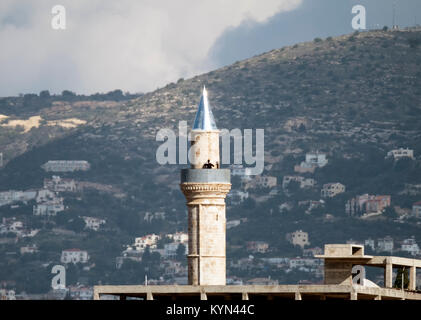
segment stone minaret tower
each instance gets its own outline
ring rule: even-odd
[[[188,210],[188,230],[189,240],[188,245],[189,249],[188,256],[188,285],[226,285],[226,231],[225,198],[231,187],[230,178],[230,169],[220,169],[219,144],[219,132],[216,126],[208,101],[207,92],[204,87],[191,134],[191,144],[190,155],[191,169],[182,169],[180,187],[186,198]]]

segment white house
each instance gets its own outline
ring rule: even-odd
[[[269,249],[269,245],[267,242],[263,241],[248,241],[246,244],[247,251],[250,251],[256,253],[264,253],[268,251]]]
[[[84,220],[85,224],[85,228],[97,231],[99,230],[100,226],[106,223],[106,220],[98,218],[92,217],[83,216],[82,219]]]
[[[321,197],[328,198],[334,197],[339,194],[345,192],[345,185],[342,184],[338,182],[334,183],[332,183],[324,184],[322,189],[321,192]]]
[[[177,232],[173,234],[168,234],[167,237],[171,239],[175,242],[180,243],[187,243],[188,241],[188,234],[184,232]]]
[[[375,248],[375,243],[374,239],[369,239],[371,238],[367,239],[364,241],[364,245],[367,247],[370,247],[372,251],[373,250],[374,252]]]
[[[261,258],[261,260],[269,264],[278,265],[289,265],[290,261],[290,258],[280,257],[273,257],[271,258]]]
[[[54,216],[59,212],[64,211],[65,209],[63,202],[63,198],[55,198],[55,199],[47,201],[43,203],[39,203],[39,204],[33,206],[33,214],[37,216]]]
[[[295,231],[295,232],[287,234],[286,238],[291,244],[300,246],[302,248],[307,245],[310,245],[308,233],[301,230],[300,230]]]
[[[76,249],[66,249],[68,250],[63,250],[61,256],[61,262],[66,264],[69,263],[74,263],[72,264],[80,263],[84,263],[88,262],[89,258],[88,252],[84,250]]]
[[[84,160],[51,160],[41,166],[45,171],[50,172],[48,171],[57,172],[70,172],[77,171],[82,170],[80,171],[85,171],[90,169],[90,163]]]
[[[306,258],[291,258],[289,262],[289,267],[292,269],[303,267],[311,268],[315,268],[321,265],[322,261],[320,259]]]
[[[72,192],[76,191],[76,184],[74,179],[64,179],[59,176],[54,176],[53,174],[52,179],[44,179],[44,188],[56,192]]]
[[[146,212],[144,216],[144,220],[150,222],[153,220],[156,220],[161,219],[161,220],[165,219],[165,212]]]
[[[321,153],[317,152],[315,153],[307,153],[305,157],[305,161],[301,162],[299,165],[295,165],[294,167],[294,171],[296,172],[303,173],[309,172],[310,173],[314,173],[316,167],[324,167],[328,162],[327,158],[325,153]]]
[[[0,192],[0,206],[10,204],[16,202],[26,202],[35,199],[38,191],[34,190],[23,191],[7,190],[9,191]]]
[[[414,152],[413,150],[408,148],[404,149],[405,148],[401,148],[393,150],[392,150],[388,152],[386,157],[392,157],[396,160],[398,160],[404,158],[414,159]]]
[[[142,251],[146,249],[146,247],[150,247],[148,248],[152,249],[156,248],[157,242],[160,238],[160,236],[155,234],[151,234],[140,237],[135,238],[135,240],[134,247],[135,247],[137,251]]]
[[[305,178],[301,176],[285,176],[283,177],[282,188],[285,189],[286,189],[291,181],[294,181],[299,183],[300,184],[300,188],[310,188],[315,186],[316,182],[314,179],[310,178]]]
[[[56,199],[56,195],[53,191],[46,189],[39,189],[36,195],[36,202],[39,203],[45,202]]]
[[[325,153],[321,153],[317,152],[315,153],[307,153],[305,157],[305,161],[301,163],[301,166],[305,168],[308,168],[316,166],[317,167],[324,167],[328,162],[327,158]]]
[[[394,248],[394,239],[389,236],[384,237],[386,238],[379,238],[377,241],[377,251],[380,252],[392,252]]]
[[[416,242],[414,237],[411,238],[403,240],[401,247],[401,250],[409,253],[413,256],[419,255],[420,253],[420,249],[417,243]]]

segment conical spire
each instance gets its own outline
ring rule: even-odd
[[[198,108],[195,119],[193,127],[193,130],[201,130],[208,131],[217,130],[216,124],[213,115],[208,101],[207,92],[205,87],[204,85],[203,90],[203,91]]]

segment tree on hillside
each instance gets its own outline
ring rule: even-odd
[[[77,95],[73,92],[68,90],[63,90],[62,93],[62,98],[69,101],[69,100],[73,100],[76,96]]]
[[[397,269],[397,274],[393,288],[401,289],[402,287],[402,278],[403,280],[403,288],[406,289],[408,288],[409,284],[408,268],[402,267]]]
[[[70,230],[72,230],[76,232],[81,232],[83,231],[85,227],[85,223],[83,219],[79,217],[75,217],[74,219],[70,220],[67,226]]]
[[[44,90],[40,92],[39,96],[41,99],[45,99],[50,98],[50,92],[48,90]]]
[[[383,215],[390,218],[397,218],[397,214],[394,208],[392,207],[386,207],[384,211]]]

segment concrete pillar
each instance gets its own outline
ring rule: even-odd
[[[243,292],[242,295],[242,300],[249,300],[249,296],[247,292]]]
[[[374,300],[382,300],[382,299],[381,295],[378,295],[374,297]]]
[[[154,300],[152,292],[147,292],[146,300]]]
[[[351,292],[350,295],[350,300],[358,300],[358,296],[357,292]]]
[[[188,213],[188,246],[189,250],[188,259],[188,267],[189,285],[199,285],[199,219],[200,205],[189,208]]]
[[[205,292],[201,292],[200,296],[200,300],[207,300],[207,294]]]
[[[393,284],[392,285],[393,271],[393,266],[389,259],[387,259],[386,262],[384,277],[384,281],[386,289],[387,288],[392,288]]]
[[[302,300],[302,297],[300,292],[298,291],[296,292],[295,293],[295,300]]]
[[[339,260],[331,259],[325,259],[324,274],[324,284],[329,285],[352,285],[352,263]]]
[[[409,285],[408,289],[414,291],[416,290],[416,268],[415,266],[411,266],[409,270]]]

